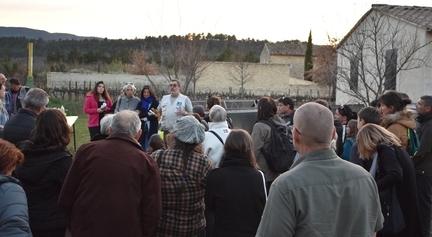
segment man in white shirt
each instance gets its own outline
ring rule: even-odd
[[[180,93],[181,86],[180,85],[180,81],[176,79],[172,79],[169,84],[171,94],[163,96],[158,108],[161,114],[161,130],[166,133],[171,131],[176,121],[182,117],[187,115],[192,114],[192,108],[193,110],[192,104],[190,100],[187,96]]]

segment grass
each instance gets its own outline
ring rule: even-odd
[[[81,145],[85,143],[90,142],[90,138],[89,131],[87,125],[88,119],[88,115],[84,114],[80,114],[74,125],[75,125],[75,131],[76,145],[76,149],[78,149]],[[74,156],[76,152],[74,149],[73,136],[73,134],[72,133],[71,135],[72,137],[71,142],[68,146],[68,149]]]

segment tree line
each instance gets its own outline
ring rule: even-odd
[[[95,63],[110,64],[113,60],[117,60],[127,64],[132,62],[132,55],[134,50],[145,50],[150,62],[157,59],[153,52],[157,52],[168,45],[174,40],[183,38],[196,39],[197,37],[201,41],[206,41],[206,45],[205,54],[206,60],[215,60],[219,61],[234,60],[235,56],[225,57],[218,56],[223,52],[234,54],[241,52],[248,55],[250,61],[257,61],[264,45],[268,41],[264,40],[244,39],[239,40],[234,36],[222,34],[210,35],[212,34],[189,34],[184,36],[178,36],[174,35],[170,36],[148,37],[141,39],[120,39],[112,40],[107,38],[103,39],[65,40],[60,39],[58,40],[29,39],[25,37],[0,37],[0,58],[23,58],[27,57],[27,44],[31,41],[34,45],[34,57],[46,58],[47,63],[66,63],[91,64]]]

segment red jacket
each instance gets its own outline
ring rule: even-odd
[[[99,126],[99,113],[97,112],[98,106],[98,104],[94,97],[94,94],[88,94],[85,100],[84,107],[84,112],[89,115],[88,123],[88,127],[94,127]],[[111,100],[107,100],[106,102],[107,106],[104,113],[106,114],[110,111],[112,106],[112,102]]]

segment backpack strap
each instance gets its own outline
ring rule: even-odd
[[[208,131],[215,135],[222,144],[223,146],[224,144],[224,143],[222,139],[217,133],[212,130],[210,130]]]

